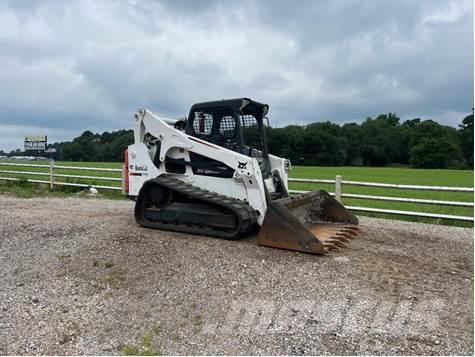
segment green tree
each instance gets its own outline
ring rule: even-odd
[[[396,162],[400,162],[401,153],[401,149],[403,141],[402,132],[399,125],[399,117],[393,113],[379,115],[374,119],[368,117],[361,125],[359,145],[358,150],[361,155],[363,165],[370,166],[384,166]]]
[[[305,158],[306,164],[326,166],[338,166],[343,165],[346,159],[346,150],[345,152],[346,143],[345,139],[341,134],[341,127],[330,122],[308,124],[305,128],[303,140],[304,146],[304,151],[302,154]]]
[[[121,130],[114,132],[106,132],[102,134],[94,134],[90,131],[86,131],[70,142],[54,143],[53,147],[57,148],[63,160],[80,161],[123,161],[124,152],[128,145],[133,143],[133,130]]]
[[[463,162],[463,154],[459,145],[451,140],[447,137],[441,138],[443,139],[425,138],[421,139],[419,143],[411,148],[410,155],[410,162],[413,167],[418,168],[458,168]]]
[[[466,162],[470,168],[474,168],[474,159],[473,155],[474,149],[474,116],[473,114],[464,118],[462,122],[459,126],[459,135],[461,146]]]
[[[409,133],[409,146],[410,162],[413,167],[440,168],[462,168],[466,165],[460,143],[460,139],[456,129],[452,127],[442,125],[432,120],[425,120],[418,123],[412,127]]]

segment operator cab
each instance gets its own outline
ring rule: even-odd
[[[269,106],[252,100],[248,98],[239,98],[237,99],[232,99],[199,103],[192,106],[189,114],[185,131],[189,135],[195,137],[257,159],[265,179],[270,176],[270,164],[263,120],[268,112]],[[220,170],[223,169],[223,163],[192,153],[191,160],[200,162],[202,164],[208,161],[210,169],[214,166],[220,166]],[[195,172],[195,174],[206,174],[205,168],[203,172]],[[231,171],[225,176],[232,175]],[[207,170],[213,175],[212,170]],[[201,171],[198,168],[193,170]]]

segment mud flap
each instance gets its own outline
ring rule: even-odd
[[[317,254],[323,254],[329,250],[345,247],[355,236],[358,230],[358,219],[324,190],[307,193],[270,202],[258,236],[258,244],[266,246]]]

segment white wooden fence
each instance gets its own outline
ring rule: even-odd
[[[8,170],[0,169],[0,174],[30,175],[37,176],[47,176],[49,180],[31,179],[25,179],[29,182],[50,184],[50,188],[54,188],[55,185],[83,187],[92,187],[100,189],[121,190],[125,193],[124,167],[121,169],[74,166],[70,166],[56,165],[54,161],[50,161],[49,165],[39,164],[9,163],[0,161],[0,166],[27,167],[43,168],[48,170],[46,172],[36,171]],[[62,174],[56,173],[56,169],[63,169],[83,171],[117,172],[121,173],[121,177],[89,176],[91,175]],[[82,183],[57,181],[57,177],[91,180],[112,181],[121,182],[121,187],[116,186],[112,186]],[[16,177],[0,177],[0,180],[18,181],[23,179]]]
[[[440,191],[463,192],[474,193],[474,188],[463,187],[435,186],[405,185],[344,180],[343,181],[341,175],[337,175],[335,180],[290,178],[288,182],[309,183],[314,183],[335,184],[335,192],[330,194],[334,196],[340,202],[345,198],[361,199],[385,201],[413,203],[439,205],[469,207],[475,207],[473,202],[452,201],[423,199],[386,196],[366,195],[359,194],[343,193],[343,185],[364,186],[384,188],[399,189]],[[463,216],[424,212],[406,211],[346,205],[346,208],[356,211],[372,212],[423,217],[445,219],[468,221],[474,221],[474,216]],[[304,193],[309,191],[295,190],[289,190],[290,194]]]
[[[42,183],[49,184],[51,189],[56,185],[83,187],[93,187],[99,189],[121,190],[125,195],[125,168],[123,164],[121,169],[57,165],[52,160],[49,165],[22,163],[12,163],[0,161],[0,174],[5,174],[43,176],[47,176],[48,180],[32,179],[28,178],[27,182]],[[473,193],[475,188],[463,187],[429,186],[392,184],[344,180],[338,174],[334,180],[324,179],[315,179],[289,178],[289,182],[316,184],[314,183],[335,184],[335,189],[334,193],[330,193],[340,202],[345,198],[373,200],[438,205],[466,207],[474,207],[473,201],[469,202],[440,200],[422,199],[399,197],[370,195],[343,193],[343,186],[364,186],[396,189],[462,192]],[[474,217],[424,212],[407,211],[355,206],[345,206],[350,210],[366,212],[384,213],[391,214],[468,221],[474,221]],[[121,177],[114,177],[94,176],[74,174],[60,174],[55,171],[61,169],[84,171],[111,172],[121,173]],[[121,182],[121,187],[92,184],[57,181],[57,177],[64,178]],[[20,167],[31,167],[47,169],[47,172],[14,170],[2,169],[1,166]],[[0,180],[18,181],[23,179],[16,177],[6,177],[0,176]],[[289,190],[289,193],[294,194],[308,192],[299,190]]]

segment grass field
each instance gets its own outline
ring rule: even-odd
[[[444,186],[473,187],[474,180],[473,171],[467,170],[430,170],[403,168],[344,167],[303,167],[295,166],[291,172],[291,177],[297,178],[334,179],[338,173],[345,180],[375,182],[401,184]],[[392,189],[343,185],[343,193],[349,193],[373,195],[441,200],[473,202],[473,193],[411,190]],[[393,202],[344,198],[343,201],[346,205],[424,212],[469,216],[473,216],[473,208],[469,207],[442,206],[436,205]],[[420,221],[433,223],[452,224],[464,226],[474,226],[469,222],[459,222],[424,218],[395,216],[389,215],[358,212],[358,214]],[[120,172],[107,172],[67,169],[56,169],[55,173],[107,177],[121,177]],[[59,162],[55,165],[109,168],[121,169],[121,163],[87,162]],[[16,161],[16,163],[38,163],[46,167],[19,167],[0,165],[0,170],[26,171],[48,173],[48,162],[34,162]],[[309,190],[324,189],[330,192],[334,192],[334,185],[317,184],[290,183],[290,189]],[[77,182],[120,187],[120,182],[100,180],[67,179],[58,177],[57,181]],[[7,174],[0,172],[0,176],[7,177],[33,178],[33,175]],[[113,197],[120,197],[120,192],[111,192],[106,196]],[[35,179],[48,180],[48,176],[34,176]],[[0,189],[7,190],[4,182],[0,181]],[[69,190],[63,188],[63,192]]]

